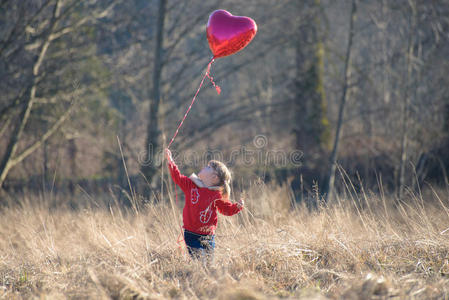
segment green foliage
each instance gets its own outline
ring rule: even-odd
[[[327,117],[327,101],[324,86],[324,47],[322,42],[321,41],[317,43],[316,55],[317,61],[315,68],[317,69],[316,91],[319,96],[318,103],[316,104],[317,108],[317,118],[319,118],[319,131],[318,129],[319,137],[319,142],[321,146],[325,149],[330,149],[331,145],[331,139],[330,126],[329,121]]]
[[[21,284],[22,285],[27,283],[28,279],[28,274],[26,270],[22,270],[19,276],[19,280],[18,278],[19,284]]]

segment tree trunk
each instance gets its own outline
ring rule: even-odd
[[[42,175],[44,191],[45,193],[47,189],[49,175],[48,164],[49,159],[48,158],[48,144],[49,143],[45,142],[43,144],[43,177]]]
[[[74,196],[75,190],[75,186],[78,179],[77,164],[76,165],[77,155],[78,150],[77,147],[75,137],[71,137],[68,141],[68,146],[67,153],[69,157],[70,172],[69,189],[69,193]]]
[[[346,52],[344,70],[344,78],[341,101],[340,104],[334,143],[332,151],[330,158],[330,167],[325,186],[325,201],[328,202],[332,197],[334,187],[335,175],[338,153],[339,141],[341,133],[341,129],[343,121],[345,104],[346,103],[348,88],[348,80],[350,76],[350,68],[351,54],[354,32],[354,25],[356,17],[357,7],[357,0],[353,0],[352,3],[351,14],[349,28],[349,34],[347,47]]]
[[[398,194],[398,198],[401,199],[403,198],[405,183],[405,167],[407,159],[409,115],[410,97],[411,81],[412,71],[412,63],[411,59],[414,54],[414,39],[416,19],[415,20],[416,13],[416,9],[414,1],[410,0],[409,3],[411,7],[411,11],[408,44],[407,55],[406,70],[406,74],[403,105],[401,115],[402,130],[401,143],[401,153],[399,171]]]
[[[298,10],[303,11],[306,5],[310,6],[313,16],[310,22],[306,21],[298,26],[297,41],[295,47],[296,53],[295,57],[296,63],[295,97],[294,101],[295,119],[296,124],[294,131],[296,140],[295,145],[297,149],[306,149],[310,153],[315,153],[329,149],[329,124],[326,112],[327,109],[326,98],[323,85],[324,69],[324,49],[320,33],[320,0],[316,0],[298,4]]]
[[[160,88],[161,76],[163,65],[162,63],[163,57],[162,57],[164,37],[164,26],[166,6],[166,0],[159,0],[159,5],[157,29],[156,50],[153,74],[153,92],[150,105],[149,118],[147,128],[147,135],[145,147],[146,147],[147,159],[147,163],[142,166],[141,170],[149,183],[151,183],[156,170],[156,161],[155,157],[159,147],[159,138],[160,134],[159,125],[159,114],[160,92]]]

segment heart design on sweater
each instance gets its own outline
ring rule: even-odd
[[[200,212],[200,222],[204,223],[202,224],[208,223],[212,215],[212,209],[211,211],[210,206],[208,206],[205,210]]]
[[[191,188],[191,202],[192,204],[196,204],[198,202],[199,198],[199,192],[197,188],[193,188],[192,190]]]

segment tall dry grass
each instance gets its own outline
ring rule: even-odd
[[[108,205],[98,199],[81,196],[79,208],[75,210],[61,204],[65,199],[52,196],[24,197],[19,202],[6,204],[0,211],[0,298],[70,298],[159,299],[167,298],[186,299],[263,299],[267,298],[318,299],[332,298],[359,299],[380,299],[395,298],[416,299],[449,298],[449,229],[448,192],[444,191],[410,194],[407,200],[396,203],[386,197],[363,193],[356,195],[349,188],[345,196],[311,211],[303,206],[292,205],[288,190],[255,184],[248,194],[246,210],[234,217],[220,217],[214,263],[211,267],[204,267],[181,253],[176,242],[180,231],[180,209],[167,204],[150,204],[125,210],[113,201]]]

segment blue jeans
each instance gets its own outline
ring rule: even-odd
[[[203,258],[207,256],[208,258],[212,258],[215,245],[215,235],[202,235],[198,234],[185,230],[184,231],[184,239],[189,253],[191,257],[196,258]]]

